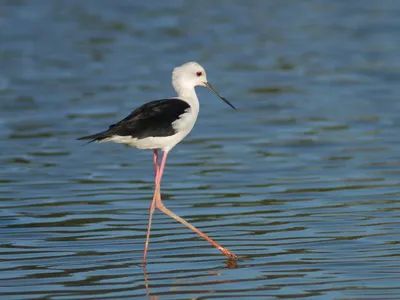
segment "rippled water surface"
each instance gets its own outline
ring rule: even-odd
[[[45,1],[3,0],[0,6],[0,298],[5,299],[312,299],[399,299],[400,291],[400,153],[399,145],[400,105],[400,2],[387,0],[311,1],[112,1],[98,0]],[[208,91],[197,88],[202,108],[197,125],[185,141],[171,151],[162,185],[163,197],[167,206],[244,259],[236,264],[229,263],[219,252],[176,221],[159,212],[155,214],[146,271],[142,268],[141,260],[153,185],[152,153],[113,144],[91,144],[84,147],[75,138],[102,130],[146,101],[174,95],[170,81],[172,67],[190,60],[197,60],[207,69],[209,81],[239,109],[235,112]]]

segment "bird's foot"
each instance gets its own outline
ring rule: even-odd
[[[239,260],[239,257],[233,253],[226,249],[222,247],[218,249],[223,253],[223,254],[229,258],[229,260]]]

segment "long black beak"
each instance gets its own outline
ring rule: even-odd
[[[211,91],[218,96],[222,100],[231,107],[236,110],[236,109],[226,98],[222,96],[212,87],[210,83],[206,82],[204,82],[205,86]]]

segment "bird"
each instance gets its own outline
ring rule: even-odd
[[[140,149],[148,149],[153,151],[154,177],[154,192],[152,201],[149,208],[149,217],[142,261],[145,266],[149,243],[151,227],[153,214],[156,208],[184,225],[209,242],[231,261],[236,261],[239,257],[219,244],[195,227],[174,213],[165,206],[161,198],[161,181],[169,152],[174,147],[187,136],[194,126],[199,112],[199,101],[195,89],[198,86],[206,87],[232,108],[237,110],[229,101],[218,93],[208,81],[205,69],[198,62],[187,62],[173,69],[172,76],[172,84],[178,97],[166,98],[149,102],[132,111],[127,117],[116,123],[109,126],[107,130],[94,134],[78,138],[77,140],[89,140],[89,142],[111,142],[123,144]],[[159,163],[159,149],[163,154]]]

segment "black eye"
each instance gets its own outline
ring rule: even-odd
[[[203,74],[201,73],[203,72],[199,71],[195,73],[197,74],[196,75],[199,77]]]

